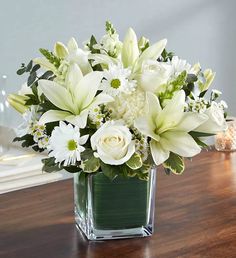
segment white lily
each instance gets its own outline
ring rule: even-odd
[[[177,93],[174,96],[163,109],[160,104],[157,96],[150,92],[147,93],[147,100],[148,104],[147,107],[148,111],[146,116],[136,119],[134,126],[143,134],[150,137],[151,139],[150,145],[152,156],[156,165],[160,164],[167,160],[171,152],[172,152],[184,157],[191,157],[199,153],[201,149],[191,136],[188,133],[203,123],[208,119],[207,115],[189,112],[184,112],[185,98],[185,94],[182,90]]]
[[[49,100],[49,101],[62,110],[50,110],[43,114],[39,122],[43,124],[50,122],[56,121],[60,121],[60,120],[69,122],[83,129],[86,125],[88,114],[90,109],[97,105],[113,101],[113,98],[108,95],[101,93],[96,96],[96,94],[102,78],[102,73],[98,72],[93,72],[83,76],[82,72],[77,64],[72,64],[69,68],[65,84],[66,88],[55,82],[47,80],[39,80],[39,87],[44,94]]]
[[[165,39],[159,41],[146,49],[145,49],[141,54],[138,46],[138,42],[137,37],[133,29],[129,28],[126,34],[123,44],[121,56],[121,61],[124,67],[129,67],[132,69],[132,73],[139,73],[141,70],[143,62],[147,60],[157,60],[157,59],[161,54],[165,47],[167,43],[167,40]],[[91,59],[95,60],[95,63],[100,63],[104,64],[108,66],[112,64],[117,64],[117,60],[106,55],[102,54],[91,54],[90,57]]]

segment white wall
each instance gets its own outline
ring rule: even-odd
[[[89,38],[92,33],[100,37],[104,30],[104,24],[107,19],[114,23],[122,38],[128,26],[132,26],[136,31],[138,35],[144,35],[154,41],[158,40],[164,37],[168,38],[168,50],[172,50],[178,55],[192,63],[200,61],[203,68],[211,67],[217,74],[214,87],[224,91],[224,97],[230,106],[229,110],[232,115],[236,115],[235,97],[236,93],[236,82],[235,78],[236,68],[236,53],[235,49],[236,41],[235,11],[236,7],[236,1],[232,0],[177,0],[173,1],[169,0],[118,0],[114,1],[104,0],[67,0],[39,0],[35,1],[29,0],[0,0],[0,29],[1,34],[0,45],[0,75],[8,75],[7,85],[10,89],[15,91],[24,80],[15,73],[21,62],[25,62],[38,55],[38,47],[51,48],[56,40],[66,41],[73,35],[81,42]]]

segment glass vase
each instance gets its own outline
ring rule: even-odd
[[[155,199],[156,169],[152,168],[149,172],[149,178],[147,181],[132,177],[126,178],[118,176],[112,181],[101,172],[93,173],[90,174],[82,172],[74,174],[74,189],[75,211],[75,219],[78,230],[80,228],[89,240],[100,240],[126,238],[143,237],[153,235]]]

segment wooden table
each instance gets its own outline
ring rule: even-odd
[[[100,258],[119,258],[182,257],[190,258],[199,257],[217,257],[224,258],[236,257],[236,153],[222,153],[211,151],[202,153],[191,162],[187,161],[185,173],[181,176],[168,176],[159,168],[158,173],[158,183],[156,209],[155,232],[152,237],[123,240],[115,240],[96,242],[88,242],[81,233],[75,229],[73,214],[73,197],[72,180],[68,180],[0,195],[0,258],[73,258],[77,257]]]

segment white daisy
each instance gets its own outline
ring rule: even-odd
[[[104,79],[103,79],[101,83],[100,88],[102,90],[106,93],[112,96],[116,96],[120,93],[124,93],[128,94],[134,91],[136,87],[137,82],[134,80],[129,79],[130,73],[131,75],[131,70],[128,68],[124,68],[120,65],[110,65],[108,70],[105,70],[103,74]]]
[[[64,162],[64,166],[75,165],[77,161],[80,161],[81,159],[80,153],[84,151],[86,149],[81,145],[85,144],[89,136],[89,135],[80,136],[80,132],[78,127],[74,127],[70,124],[67,125],[67,124],[61,121],[59,125],[60,126],[55,127],[50,138],[49,143],[48,150],[50,151],[49,156],[51,157],[55,157],[55,161],[60,163]]]
[[[181,59],[177,56],[174,56],[171,61],[170,63],[172,66],[172,75],[175,77],[182,73],[180,72],[186,71],[188,73],[190,72],[191,66],[186,60]]]

